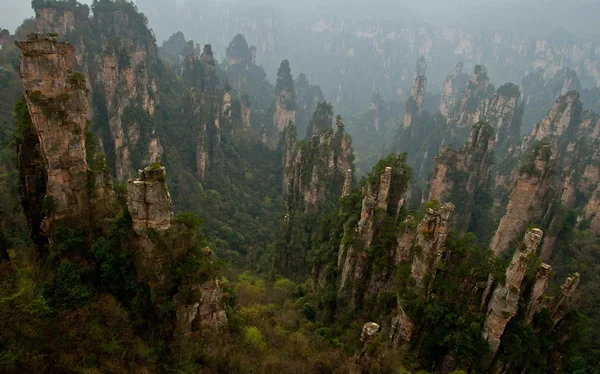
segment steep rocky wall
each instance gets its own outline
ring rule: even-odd
[[[567,134],[568,130],[574,128],[581,114],[582,108],[578,92],[571,91],[559,98],[541,122],[535,125],[530,135],[527,139],[526,144],[531,144],[532,142],[546,140],[560,137]]]
[[[411,93],[411,94],[406,104],[405,113],[403,124],[405,129],[412,127],[414,124],[413,122],[419,118],[423,112],[424,108],[424,99],[426,90],[427,82],[427,77],[420,75],[415,78],[415,81]]]
[[[309,142],[296,142],[296,135],[295,126],[291,121],[284,130],[280,146],[284,168],[283,186],[288,210],[311,211],[326,200],[329,195],[341,196],[348,169],[353,169],[353,155],[351,138],[344,130],[341,118],[337,118],[335,131],[330,127],[319,135],[313,135]]]
[[[490,97],[493,93],[494,87],[490,83],[486,68],[480,65],[476,65],[470,80],[467,84],[460,101],[455,112],[448,117],[448,121],[455,129],[455,133],[460,133],[464,128],[469,128],[480,119],[476,115],[482,102]]]
[[[428,276],[430,285],[435,278],[435,273],[445,254],[445,242],[448,234],[451,228],[452,216],[455,210],[455,206],[450,203],[446,203],[437,210],[428,209],[424,218],[419,224],[417,228],[417,234],[414,246],[421,249],[412,257],[411,271],[410,276],[419,292],[423,294],[427,294],[428,285],[425,281],[425,277]]]
[[[127,194],[127,206],[132,219],[133,227],[134,231],[140,235],[149,229],[160,231],[170,229],[173,216],[171,199],[166,182],[166,173],[164,167],[151,167],[139,171],[139,175],[137,179],[131,179],[128,181]]]
[[[35,132],[39,138],[40,148],[47,177],[46,184],[46,201],[52,205],[52,221],[68,217],[81,217],[89,208],[88,204],[87,171],[85,141],[86,121],[88,102],[84,76],[73,71],[74,57],[74,49],[72,45],[36,34],[31,34],[27,41],[17,41],[16,44],[22,51],[20,74],[31,119]],[[46,230],[50,230],[50,220],[46,220]]]
[[[504,284],[498,284],[494,290],[492,297],[488,305],[486,318],[484,323],[483,336],[488,342],[490,346],[490,353],[489,362],[493,359],[500,345],[500,340],[509,321],[516,315],[518,308],[521,295],[521,286],[529,265],[542,238],[543,232],[538,229],[533,229],[526,233],[522,244],[518,247],[506,272],[506,279]]]
[[[444,117],[448,118],[450,114],[455,108],[460,101],[461,97],[469,79],[468,75],[463,72],[464,64],[460,61],[456,66],[454,74],[449,76],[444,83],[442,87],[441,97],[439,107],[440,112]]]
[[[484,124],[473,125],[468,143],[456,151],[446,146],[442,148],[436,159],[432,177],[429,183],[429,201],[435,200],[440,201],[454,201],[459,204],[454,215],[454,227],[458,230],[463,232],[467,230],[472,212],[476,189],[481,188],[485,189],[488,183],[493,160],[494,132],[490,125]]]
[[[527,225],[533,222],[541,223],[547,210],[551,207],[551,198],[548,194],[554,191],[553,187],[555,183],[555,168],[556,158],[555,152],[550,145],[539,145],[532,150],[529,159],[521,168],[518,179],[510,195],[505,215],[501,219],[490,245],[495,255],[499,255],[510,248],[511,243],[518,239]]]
[[[407,250],[401,246],[390,248],[378,248],[376,253],[369,250],[378,244],[378,235],[388,220],[395,220],[403,203],[403,196],[408,186],[405,177],[407,172],[404,157],[398,156],[391,165],[370,175],[371,183],[363,187],[363,196],[360,217],[356,226],[346,226],[344,236],[354,239],[347,242],[342,243],[338,252],[338,272],[337,287],[338,303],[345,305],[354,310],[364,303],[371,306],[381,292],[389,292],[393,289],[394,277],[394,270],[398,257],[404,256],[396,252]],[[379,264],[378,269],[374,271],[373,264],[375,257],[386,260]]]

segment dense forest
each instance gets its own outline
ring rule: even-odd
[[[296,52],[278,61],[273,71],[260,65],[271,37],[251,41],[237,31],[225,47],[199,43],[174,21],[169,37],[159,44],[144,13],[127,0],[94,0],[89,6],[73,0],[32,0],[35,18],[25,20],[14,32],[0,31],[0,372],[177,373],[597,373],[600,366],[600,148],[600,105],[594,64],[570,65],[568,56],[544,72],[523,61],[513,67],[453,62],[414,50],[401,56],[412,65],[393,72],[342,60],[325,68],[330,60],[312,56],[322,73],[343,71],[343,83],[333,95],[329,79],[321,89],[320,74],[297,71]],[[389,78],[387,87],[362,87],[381,73]],[[436,77],[442,64],[449,76],[428,80],[432,64]],[[401,47],[383,44],[382,51],[401,54]],[[519,84],[495,80],[521,74]]]

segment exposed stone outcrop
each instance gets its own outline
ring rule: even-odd
[[[247,95],[243,95],[241,101],[241,106],[242,124],[244,128],[249,129],[251,128],[251,104],[249,99]]]
[[[273,116],[273,120],[276,131],[280,133],[284,128],[290,121],[295,122],[296,108],[296,101],[294,89],[294,84],[289,63],[287,60],[283,60],[279,68],[275,92],[275,112]]]
[[[555,167],[556,161],[554,151],[550,145],[539,145],[532,150],[528,160],[522,167],[517,181],[510,196],[505,215],[501,219],[497,230],[491,242],[490,247],[496,256],[509,249],[510,245],[521,235],[526,226],[532,222],[542,221],[547,211],[551,206],[551,201],[548,193],[552,193],[555,180]]]
[[[319,103],[324,101],[324,97],[322,92],[320,86],[311,84],[304,73],[300,73],[294,83],[294,87],[296,95],[296,109],[295,122],[298,128],[298,133],[302,136],[307,133],[307,129],[313,114]]]
[[[545,263],[542,263],[540,268],[536,274],[531,287],[531,291],[528,300],[526,310],[526,318],[529,323],[532,321],[534,315],[540,311],[545,304],[545,300],[543,297],[549,282],[552,271],[551,266]]]
[[[75,28],[75,9],[60,9],[50,7],[46,8],[39,8],[35,9],[38,26],[38,31],[44,33],[57,33],[60,37],[65,37],[68,32],[72,32]],[[85,5],[79,5],[78,8],[87,8]],[[88,8],[86,14],[90,12]]]
[[[521,95],[519,87],[511,83],[502,85],[493,96],[482,101],[478,110],[474,113],[473,118],[474,122],[484,121],[490,124],[494,129],[496,133],[495,149],[498,151],[497,154],[501,158],[514,147],[520,143],[520,132],[523,112],[520,99]]]
[[[459,102],[469,79],[468,75],[463,72],[464,63],[459,62],[456,66],[454,74],[449,76],[446,80],[442,88],[439,110],[444,117],[448,118]]]
[[[452,216],[455,208],[450,202],[438,208],[428,208],[423,219],[414,230],[415,225],[411,216],[404,223],[399,236],[397,245],[395,266],[402,264],[410,264],[409,282],[415,293],[426,298],[434,281],[437,270],[446,256],[446,239],[451,227]],[[407,347],[411,340],[414,333],[415,323],[405,312],[402,300],[397,300],[397,314],[392,316],[390,330],[390,344],[396,346]],[[429,281],[425,282],[426,276]]]
[[[548,310],[549,310],[555,326],[564,318],[568,310],[569,304],[579,284],[580,280],[580,273],[576,273],[571,276],[567,278],[561,286],[560,291],[548,304]]]
[[[455,112],[448,117],[448,121],[455,129],[456,135],[466,128],[469,128],[479,120],[476,114],[482,102],[494,94],[494,86],[489,81],[486,68],[480,65],[476,65],[470,80],[467,84],[460,101]]]
[[[524,144],[529,145],[536,141],[540,141],[552,139],[557,139],[566,134],[571,129],[575,128],[580,117],[582,108],[578,92],[571,91],[559,98],[552,108],[541,122],[535,125],[530,136],[529,136]]]
[[[89,211],[88,166],[86,160],[85,136],[88,101],[85,77],[73,70],[74,60],[74,49],[72,45],[34,33],[28,36],[28,41],[17,41],[16,44],[22,51],[20,74],[34,131],[39,139],[39,146],[46,177],[44,202],[49,212],[44,222],[43,232],[50,234],[52,222],[66,218],[77,219],[83,218]]]
[[[141,123],[144,117],[151,117],[158,102],[158,89],[155,78],[150,73],[151,69],[159,64],[157,49],[150,30],[134,30],[133,23],[140,19],[145,22],[144,15],[103,8],[94,10],[94,23],[106,33],[98,63],[102,74],[92,77],[92,83],[96,90],[103,90],[115,160],[115,172],[118,179],[125,180],[137,168],[154,161],[162,155],[163,149],[153,124],[147,129],[148,123]],[[107,42],[116,38],[121,41],[117,44]],[[124,64],[125,59],[130,63]]]
[[[429,277],[429,284],[431,284],[435,278],[435,274],[445,254],[446,249],[445,244],[446,238],[451,228],[452,216],[456,207],[450,203],[446,203],[436,210],[430,208],[426,211],[426,215],[417,227],[417,234],[414,246],[419,249],[412,258],[411,271],[410,276],[419,292],[426,295],[428,286],[425,281],[425,276]]]
[[[466,145],[457,150],[453,150],[449,147],[443,146],[436,159],[433,175],[430,183],[429,200],[446,201],[455,201],[459,204],[454,215],[454,227],[460,231],[466,231],[469,225],[476,189],[485,189],[488,185],[488,181],[493,161],[494,132],[491,126],[484,124],[477,124],[472,127],[470,138]]]
[[[411,91],[411,94],[406,104],[404,120],[403,123],[404,129],[408,129],[415,125],[413,121],[417,121],[422,114],[424,110],[424,99],[426,91],[427,81],[427,77],[420,75],[415,78],[414,84]]]
[[[353,174],[352,169],[347,169],[346,172],[345,178],[341,196],[344,197],[350,194],[352,186]]]
[[[289,210],[312,211],[330,195],[341,196],[348,169],[352,169],[353,155],[351,138],[344,130],[341,117],[337,118],[335,131],[332,129],[330,120],[333,116],[331,112],[326,112],[325,116],[329,122],[329,127],[324,127],[320,135],[315,135],[306,143],[296,143],[295,125],[291,123],[284,129],[280,145],[282,160],[284,164],[284,171],[283,186],[286,197],[286,205]],[[318,117],[316,112],[314,118]]]
[[[338,282],[337,291],[339,303],[348,304],[351,309],[357,308],[363,301],[367,303],[374,302],[381,292],[389,291],[393,288],[396,253],[396,248],[390,248],[389,251],[382,248],[379,253],[369,254],[368,249],[377,244],[377,234],[384,226],[387,220],[395,220],[398,213],[403,203],[403,198],[407,188],[405,160],[401,155],[393,160],[393,164],[381,170],[374,170],[369,177],[370,183],[363,187],[363,198],[360,218],[356,227],[345,226],[345,236],[353,237],[352,241],[341,244],[338,254]],[[376,273],[371,267],[375,256],[389,259],[385,266],[381,266]]]
[[[166,173],[164,167],[155,167],[151,166],[139,171],[138,179],[130,179],[128,182],[127,193],[127,206],[132,219],[133,229],[137,234],[142,235],[146,230],[150,229],[160,231],[166,230],[170,228],[173,217],[171,198],[166,183]]]
[[[591,198],[585,206],[584,211],[586,218],[590,220],[590,229],[595,235],[600,235],[600,184],[592,193]]]
[[[488,363],[493,359],[500,345],[500,340],[508,323],[516,314],[518,309],[522,283],[529,265],[542,238],[543,232],[538,229],[533,229],[526,233],[522,244],[518,247],[506,272],[506,279],[504,284],[498,284],[494,290],[492,297],[488,305],[486,318],[484,323],[483,336],[488,342],[490,346],[490,354],[488,358]]]
[[[192,334],[194,330],[200,330],[203,334],[214,333],[227,326],[227,318],[226,313],[223,307],[224,303],[224,293],[221,282],[217,279],[201,284],[193,286],[193,292],[200,295],[198,300],[191,304],[182,304],[176,309],[177,331],[184,335],[188,335]],[[205,248],[210,256],[211,249]]]

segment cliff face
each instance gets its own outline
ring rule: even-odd
[[[491,361],[495,355],[500,345],[500,340],[509,321],[516,315],[518,308],[521,295],[521,286],[529,265],[542,238],[543,232],[538,229],[534,229],[526,233],[522,243],[516,251],[509,266],[506,271],[506,277],[505,284],[500,284],[495,288],[487,309],[487,315],[484,324],[483,336],[488,342],[490,346],[490,355],[489,360]]]
[[[548,113],[540,123],[536,124],[527,140],[527,144],[531,144],[532,142],[559,138],[567,134],[568,130],[576,127],[576,123],[581,114],[582,108],[579,98],[579,93],[572,91],[560,97]]]
[[[427,84],[427,80],[425,76],[420,75],[415,78],[415,81],[411,93],[411,94],[406,104],[405,114],[404,118],[403,125],[405,129],[409,128],[414,125],[413,121],[417,120],[422,114],[424,109],[424,100],[426,89]]]
[[[439,109],[441,113],[444,117],[448,118],[461,99],[463,92],[466,87],[469,78],[467,74],[463,73],[464,64],[460,61],[456,66],[454,74],[448,77],[442,87]]]
[[[159,95],[156,79],[154,75],[160,64],[157,49],[152,34],[146,27],[147,20],[130,5],[116,7],[99,4],[94,6],[93,18],[88,18],[89,10],[88,5],[72,4],[60,7],[48,3],[43,8],[35,8],[39,29],[47,32],[52,31],[72,41],[75,46],[75,55],[78,69],[88,76],[87,86],[93,94],[88,116],[105,119],[108,123],[109,132],[103,136],[103,142],[118,179],[124,180],[138,168],[155,160],[162,155],[163,149],[155,129],[153,116]],[[91,30],[89,36],[74,36],[77,30]]]
[[[85,217],[91,212],[90,201],[102,186],[97,184],[96,175],[88,173],[89,169],[86,160],[86,149],[85,138],[88,101],[84,75],[73,70],[74,60],[74,49],[71,44],[57,41],[53,38],[44,37],[39,34],[31,34],[27,41],[15,42],[22,52],[20,73],[34,134],[38,136],[40,153],[45,175],[45,193],[44,202],[47,212],[43,230],[49,235],[53,222],[68,218],[76,219]],[[111,194],[113,189],[109,187],[102,195]],[[31,182],[38,177],[32,176],[25,179]]]
[[[457,132],[460,132],[461,129],[468,128],[477,122],[477,111],[482,102],[490,97],[494,91],[494,87],[490,83],[486,68],[478,64],[475,68],[470,80],[467,84],[455,113],[449,116],[449,121],[453,122]]]
[[[309,141],[300,142],[296,141],[296,126],[291,122],[284,130],[281,145],[282,162],[284,163],[284,170],[283,185],[287,209],[293,211],[313,211],[319,204],[324,203],[328,196],[341,196],[348,169],[352,169],[353,156],[351,138],[344,130],[341,118],[338,118],[335,129],[323,127],[324,131],[317,135],[313,135]],[[332,113],[328,112],[324,115],[331,121]],[[316,118],[319,109],[315,113]]]
[[[500,221],[499,225],[490,245],[495,255],[499,255],[510,248],[511,243],[517,239],[529,223],[542,221],[551,204],[551,197],[547,195],[552,192],[552,188],[556,182],[556,165],[555,152],[550,145],[541,145],[534,148],[525,164],[521,168],[518,179],[511,193],[505,214]]]
[[[173,216],[171,199],[166,184],[166,173],[164,167],[157,168],[149,167],[140,171],[137,179],[131,179],[128,181],[127,196],[127,205],[132,219],[134,231],[139,234],[149,229],[161,231],[170,228]]]
[[[283,129],[290,121],[295,122],[296,110],[296,98],[294,90],[294,84],[289,63],[286,59],[280,64],[275,92],[275,110],[273,118],[274,125],[277,133],[282,131]]]
[[[487,188],[493,160],[494,132],[491,126],[484,124],[478,124],[472,127],[470,138],[466,145],[457,150],[453,150],[448,147],[443,147],[436,158],[432,178],[429,183],[430,187],[428,200],[451,201],[457,203],[457,209],[454,215],[454,228],[465,233],[469,226],[476,190]]]
[[[296,109],[295,122],[298,129],[298,133],[302,135],[306,134],[311,118],[319,103],[324,101],[324,97],[321,91],[320,86],[311,84],[304,73],[301,73],[294,82],[294,87],[296,94]]]
[[[111,10],[95,9],[94,20],[96,27],[102,30],[113,30],[104,37],[120,39],[119,44],[103,43],[100,63],[102,75],[94,78],[94,84],[104,91],[106,107],[115,156],[115,172],[118,179],[124,180],[137,168],[154,161],[162,155],[163,151],[154,126],[142,122],[144,117],[152,117],[157,103],[158,91],[155,79],[151,77],[150,71],[157,62],[157,50],[152,38],[147,30],[134,30],[133,22],[139,22],[141,15]],[[144,32],[140,39],[136,32]]]
[[[398,248],[385,248],[379,241],[379,232],[388,229],[388,225],[396,221],[404,200],[404,195],[408,186],[409,171],[402,156],[386,159],[386,163],[377,166],[369,176],[363,187],[362,207],[360,213],[360,218],[356,226],[345,225],[344,238],[351,238],[342,242],[338,254],[338,278],[337,287],[338,303],[345,305],[354,310],[363,304],[368,307],[375,301],[380,293],[392,291],[394,280],[394,265],[396,261]],[[376,272],[373,268],[374,263],[381,265]]]
[[[495,149],[497,150],[497,156],[504,156],[506,153],[510,153],[514,147],[518,145],[520,141],[520,133],[523,113],[520,99],[521,95],[519,87],[511,83],[502,85],[493,96],[484,100],[473,117],[474,122],[484,121],[488,122],[496,131]]]

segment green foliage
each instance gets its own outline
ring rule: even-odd
[[[68,81],[74,88],[79,89],[85,89],[86,85],[86,79],[84,75],[82,73],[78,72],[74,72],[68,77]]]
[[[259,329],[253,326],[251,326],[246,328],[244,338],[244,342],[257,352],[263,352],[268,347],[263,336]]]
[[[44,213],[48,215],[55,211],[57,205],[55,200],[53,196],[49,195],[46,195],[43,200],[42,210],[43,212]]]

